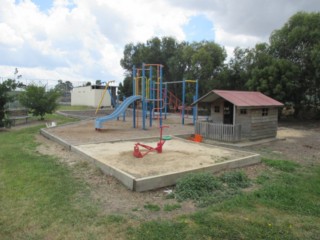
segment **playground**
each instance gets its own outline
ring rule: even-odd
[[[61,144],[66,148],[81,155],[99,167],[105,174],[113,176],[129,189],[135,191],[145,191],[159,188],[174,185],[179,178],[193,172],[206,171],[214,172],[251,165],[260,162],[260,158],[258,154],[201,143],[201,136],[195,143],[196,138],[191,136],[194,132],[194,124],[197,118],[197,106],[192,107],[192,115],[187,113],[186,90],[187,84],[194,86],[193,102],[198,98],[198,80],[185,80],[166,83],[162,82],[162,64],[143,64],[141,69],[133,67],[133,95],[126,98],[110,113],[104,116],[99,115],[95,118],[68,125],[51,127],[41,130],[42,135]],[[170,83],[182,85],[182,100],[178,102],[177,97],[167,89]],[[168,112],[170,107],[181,112]],[[105,88],[105,93],[108,88],[108,83]],[[99,106],[95,113],[99,113]]]
[[[100,168],[105,174],[113,176],[117,179],[129,189],[136,191],[144,191],[174,185],[177,179],[191,172],[206,171],[216,172],[227,169],[240,167],[254,164],[260,161],[259,155],[248,152],[199,143],[187,140],[187,136],[191,136],[194,130],[191,117],[186,119],[186,125],[181,125],[179,116],[170,114],[164,122],[170,128],[164,128],[163,135],[169,135],[173,138],[164,143],[162,153],[152,152],[142,158],[137,158],[133,156],[134,145],[138,142],[155,147],[159,139],[159,128],[155,126],[146,130],[132,128],[132,117],[127,117],[127,121],[116,120],[107,123],[105,129],[101,131],[95,131],[93,127],[95,120],[85,120],[75,123],[50,128],[42,129],[41,134],[59,143],[69,150],[80,155]]]

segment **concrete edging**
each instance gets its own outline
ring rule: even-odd
[[[164,187],[171,186],[175,184],[179,178],[191,173],[202,172],[217,172],[228,169],[232,169],[251,165],[256,164],[261,162],[260,154],[252,154],[248,156],[227,161],[218,163],[205,167],[191,169],[179,172],[174,172],[166,174],[147,177],[141,178],[137,178],[117,168],[113,167],[90,156],[83,152],[76,146],[70,144],[64,140],[50,133],[44,128],[40,130],[40,134],[49,139],[56,142],[61,145],[68,150],[78,154],[94,164],[96,166],[100,168],[105,174],[110,175],[116,178],[129,189],[133,191],[141,192],[159,188]],[[173,137],[183,141],[187,141],[187,140],[177,137]],[[251,153],[242,150],[235,150],[237,151],[242,152]],[[204,143],[198,143],[204,145],[211,145]],[[152,137],[148,137],[147,139],[155,139]],[[228,149],[227,147],[218,147]]]
[[[237,168],[256,164],[261,162],[260,154],[256,154],[242,158],[232,160],[201,168],[196,168],[181,172],[175,172],[163,175],[160,175],[143,178],[137,179],[134,182],[134,191],[140,192],[154,189],[169,186],[176,184],[177,180],[182,177],[187,175],[187,174],[199,172],[218,172],[223,170]]]
[[[105,174],[110,175],[116,178],[117,179],[129,189],[132,190],[134,190],[134,183],[135,177],[117,168],[113,167],[110,166],[99,161],[94,158],[93,158],[80,150],[75,146],[71,146],[71,151],[80,155],[91,162],[95,164],[94,165],[100,168]]]
[[[47,138],[48,139],[54,141],[58,143],[68,150],[70,151],[71,149],[71,144],[68,143],[62,139],[56,136],[51,134],[43,128],[41,129],[40,130],[40,134]]]

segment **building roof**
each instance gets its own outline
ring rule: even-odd
[[[226,100],[239,107],[267,107],[272,106],[279,107],[283,106],[283,104],[265,95],[260,92],[246,91],[241,91],[221,90],[213,90],[203,96],[193,103],[192,105],[194,105],[200,102],[212,102],[218,99],[218,98],[222,98]]]

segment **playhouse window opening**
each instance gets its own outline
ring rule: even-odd
[[[215,113],[219,113],[220,111],[220,106],[214,106],[214,111]]]
[[[247,109],[240,109],[240,114],[243,115],[247,114]]]
[[[268,116],[268,108],[262,108],[262,116]]]

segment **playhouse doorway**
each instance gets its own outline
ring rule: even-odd
[[[233,114],[234,116],[233,108],[233,104],[227,101],[224,101],[223,116],[223,123],[226,124],[233,124]]]

